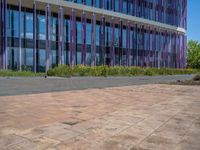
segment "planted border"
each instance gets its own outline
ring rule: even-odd
[[[200,70],[194,69],[179,69],[163,68],[157,69],[159,68],[150,68],[132,67],[116,66],[112,67],[106,66],[86,66],[78,65],[73,68],[70,67],[66,65],[61,65],[49,70],[47,73],[48,76],[68,77],[75,76],[146,76],[165,75],[172,75],[191,74],[195,74],[200,73]]]

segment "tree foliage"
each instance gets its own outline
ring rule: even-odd
[[[187,62],[189,67],[193,68],[200,69],[200,43],[197,42],[199,41],[195,41],[191,40],[188,42],[188,47]]]

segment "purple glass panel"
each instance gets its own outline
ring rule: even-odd
[[[7,42],[6,27],[6,16],[7,4],[7,0],[2,0],[1,3],[1,16],[0,20],[1,26],[0,33],[1,31],[1,39],[0,43],[1,41],[0,45],[1,49],[0,47],[0,68],[3,69],[7,69],[6,60],[6,50],[7,44],[6,40]]]
[[[139,25],[135,24],[135,49],[136,53],[135,60],[135,65],[138,66],[139,64],[138,55],[139,57],[138,46],[138,26]]]
[[[142,38],[142,42],[141,40],[142,44],[141,42],[142,46],[142,49],[140,49],[140,66],[142,66],[143,68],[144,64],[144,48],[145,38],[144,29],[144,25],[142,25],[141,28]]]
[[[165,31],[164,36],[164,41],[165,39],[164,44],[164,62],[166,68],[167,66],[167,61],[168,57],[167,54],[167,31]]]
[[[75,13],[74,9],[71,10],[70,23],[70,66],[73,67],[76,65],[76,20]]]
[[[58,53],[58,63],[60,64],[64,64],[64,14],[63,9],[61,6],[59,9],[58,15],[59,29],[59,40],[58,44],[59,42]]]
[[[155,27],[153,33],[154,37],[153,35],[154,40],[152,41],[154,41],[153,44],[153,67],[156,67],[156,29]]]
[[[115,44],[114,46],[115,42],[115,27],[114,20],[115,22],[114,18],[111,18],[110,25],[111,33],[110,31],[110,36],[111,40],[109,41],[111,41],[110,48],[110,66],[114,66],[114,54]]]
[[[128,14],[130,9],[129,6],[130,8],[129,1],[130,0],[127,0],[126,3],[126,13]]]
[[[174,33],[174,40],[173,53],[173,63],[175,68],[177,68],[176,57],[177,53],[176,55],[176,49],[177,45],[175,44],[177,44],[176,39],[176,33]]]
[[[128,21],[126,25],[126,66],[130,66],[130,22]]]
[[[3,34],[2,36],[3,29],[2,18],[3,8],[2,10],[3,5],[2,7],[3,3],[2,0],[0,0],[0,69],[3,69],[3,54],[2,56],[3,52],[3,46],[2,48],[3,39]]]
[[[119,64],[121,67],[122,63],[122,50],[123,52],[122,44],[122,40],[123,36],[122,38],[123,32],[122,34],[123,31],[122,20],[119,20],[119,29],[118,27],[119,33],[118,31],[119,35],[119,52],[118,50],[119,54]]]
[[[180,68],[180,47],[181,49],[180,42],[180,35],[178,33],[178,50],[177,54],[178,58],[177,57],[178,64],[178,68]]]
[[[147,47],[146,52],[146,58],[147,62],[146,60],[146,66],[149,67],[150,65],[149,66],[150,60],[150,30],[151,30],[150,26],[148,26],[147,31],[148,35],[147,38],[148,38],[146,42],[147,42],[147,46],[145,47]]]
[[[134,0],[134,16],[137,16],[137,0]]]
[[[7,30],[6,26],[7,20],[7,0],[4,0],[4,54],[3,52],[4,60],[4,69],[8,70],[7,69]]]
[[[136,26],[132,25],[132,31],[133,29],[132,36],[132,42],[131,40],[132,44],[132,56],[133,54],[132,62],[133,67],[134,66],[137,64],[135,63],[136,57],[135,44],[135,27]]]
[[[184,56],[185,50],[185,37],[186,36],[182,35],[182,48],[181,53],[182,51],[181,60],[181,65],[182,63],[181,68],[184,68],[185,64]]]
[[[113,12],[115,9],[115,0],[111,0],[112,5],[111,5]]]
[[[119,0],[119,12],[122,12],[123,6],[123,0]]]
[[[158,13],[159,21],[162,22],[162,0],[159,0],[158,8],[159,7]]]
[[[45,9],[46,23],[46,73],[49,69],[50,67],[51,69],[51,6],[48,4]]]
[[[91,39],[92,40],[91,43],[91,66],[95,66],[96,62],[96,18],[94,12],[91,17],[92,30]]]
[[[21,0],[18,1],[19,8],[19,12],[18,19],[19,27],[18,25],[19,35],[18,34],[19,37],[19,45],[18,58],[18,68],[21,72],[22,67],[21,69]]]
[[[81,60],[82,65],[85,65],[86,59],[85,61],[86,57],[86,15],[84,11],[82,14],[81,22],[82,24],[81,37],[82,45]]]
[[[33,7],[33,71],[36,72],[37,71],[36,64],[36,4],[35,0],[34,0]]]
[[[100,33],[100,64],[103,65],[104,65],[105,61],[104,62],[105,52],[105,18],[103,15],[101,18]]]

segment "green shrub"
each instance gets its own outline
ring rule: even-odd
[[[61,66],[58,66],[48,71],[47,75],[52,76],[59,76],[63,77],[76,76],[105,76],[103,77],[112,76],[140,76],[147,75],[145,76],[162,75],[167,75],[186,74],[195,74],[199,72],[200,72],[199,70],[191,69],[177,69],[163,68],[157,69],[159,68],[148,68],[132,67],[116,66],[112,67],[106,66],[86,66],[78,65],[73,68],[69,68],[71,67],[65,65]]]
[[[59,66],[49,70],[47,73],[48,76],[54,76],[67,77],[71,77],[72,75],[72,68],[66,65],[59,65]]]

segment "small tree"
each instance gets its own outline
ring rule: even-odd
[[[189,67],[193,68],[200,69],[200,43],[197,42],[199,41],[195,41],[191,40],[188,42],[188,47],[187,62]]]

